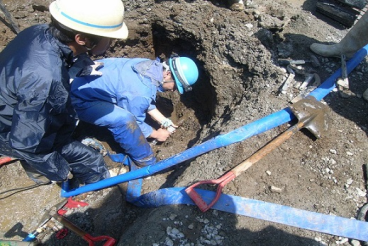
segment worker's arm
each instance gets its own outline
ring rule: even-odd
[[[23,76],[29,80],[22,81],[18,89],[17,97],[18,102],[14,109],[13,122],[9,138],[10,144],[25,161],[51,180],[61,181],[66,179],[70,169],[68,163],[54,148],[57,142],[63,137],[65,141],[74,128],[72,125],[74,119],[70,117],[68,110],[68,96],[67,90],[60,81],[47,82],[41,78],[32,80],[35,76],[31,77]]]
[[[167,118],[156,108],[152,109],[153,110],[148,111],[148,114],[156,121],[161,124],[162,127],[166,128],[170,126],[173,126],[175,128],[179,127],[173,123],[172,122],[171,120]]]

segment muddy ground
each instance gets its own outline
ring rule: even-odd
[[[162,160],[288,107],[291,100],[301,92],[293,87],[285,94],[279,92],[289,74],[280,59],[306,60],[295,77],[295,82],[303,82],[308,73],[317,73],[322,83],[341,66],[340,59],[313,56],[308,46],[314,42],[337,42],[347,33],[348,29],[315,11],[316,0],[260,0],[248,1],[244,11],[230,11],[222,1],[149,1],[124,1],[126,8],[125,21],[130,31],[128,41],[116,41],[107,53],[106,57],[156,57],[167,58],[172,52],[196,59],[200,70],[200,78],[193,91],[184,95],[161,93],[158,99],[158,107],[175,122],[180,122],[181,126],[166,143],[153,146],[158,159]],[[367,201],[362,165],[368,162],[368,104],[361,95],[368,86],[368,64],[365,58],[349,76],[351,94],[342,98],[336,90],[332,92],[322,100],[328,107],[329,130],[318,140],[305,131],[297,132],[278,148],[263,158],[225,187],[223,193],[319,213],[355,219],[359,209]],[[239,215],[213,210],[202,213],[196,206],[182,205],[163,206],[156,208],[141,208],[126,202],[126,183],[86,194],[79,195],[73,199],[88,202],[88,206],[68,210],[66,217],[76,225],[93,236],[105,235],[116,239],[119,245],[345,245],[360,243],[345,238]],[[0,238],[8,240],[20,240],[36,229],[46,211],[63,199],[60,195],[60,188],[57,184],[35,187],[17,162],[0,166]],[[240,142],[233,139],[233,143],[188,160],[144,179],[142,195],[163,188],[184,187],[201,180],[218,178],[251,155],[290,126],[286,124]],[[3,0],[21,30],[31,25],[49,22],[47,7],[50,1],[34,0]],[[37,237],[42,245],[87,245],[86,241],[70,231],[63,238],[58,238],[56,232],[49,230]],[[86,136],[96,137],[112,152],[120,152],[106,131],[81,123],[75,137],[81,139]],[[0,11],[0,51],[16,35]],[[120,166],[105,157],[107,163],[112,167]],[[122,172],[129,171],[123,166]],[[211,190],[215,187],[202,187]]]

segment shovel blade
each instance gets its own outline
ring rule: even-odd
[[[328,128],[328,119],[327,114],[329,110],[328,106],[318,101],[312,96],[307,97],[298,101],[289,107],[294,115],[295,115],[299,122],[303,124],[302,128],[305,128],[313,134],[316,138],[320,138],[327,132]]]

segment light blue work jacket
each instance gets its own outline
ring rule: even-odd
[[[157,60],[152,60],[141,58],[106,58],[99,61],[104,63],[104,67],[99,70],[104,74],[100,77],[95,77],[91,76],[83,77],[79,77],[74,80],[72,84],[72,96],[73,104],[76,105],[77,112],[88,106],[88,102],[92,102],[100,100],[112,103],[131,112],[136,118],[137,122],[145,137],[148,137],[153,131],[152,127],[145,123],[146,113],[151,110],[156,108],[155,103],[157,90],[163,78],[163,68],[161,63]]]

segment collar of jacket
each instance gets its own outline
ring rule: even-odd
[[[73,64],[73,53],[71,49],[70,49],[68,45],[62,43],[52,35],[52,34],[49,28],[46,32],[46,35],[47,37],[50,41],[51,42],[58,46],[62,56],[68,67],[71,67]]]
[[[141,75],[150,79],[152,83],[153,84],[157,87],[160,86],[163,80],[163,67],[161,63],[160,63],[158,59],[154,60],[148,60],[142,61],[134,65],[133,66],[133,70]]]

